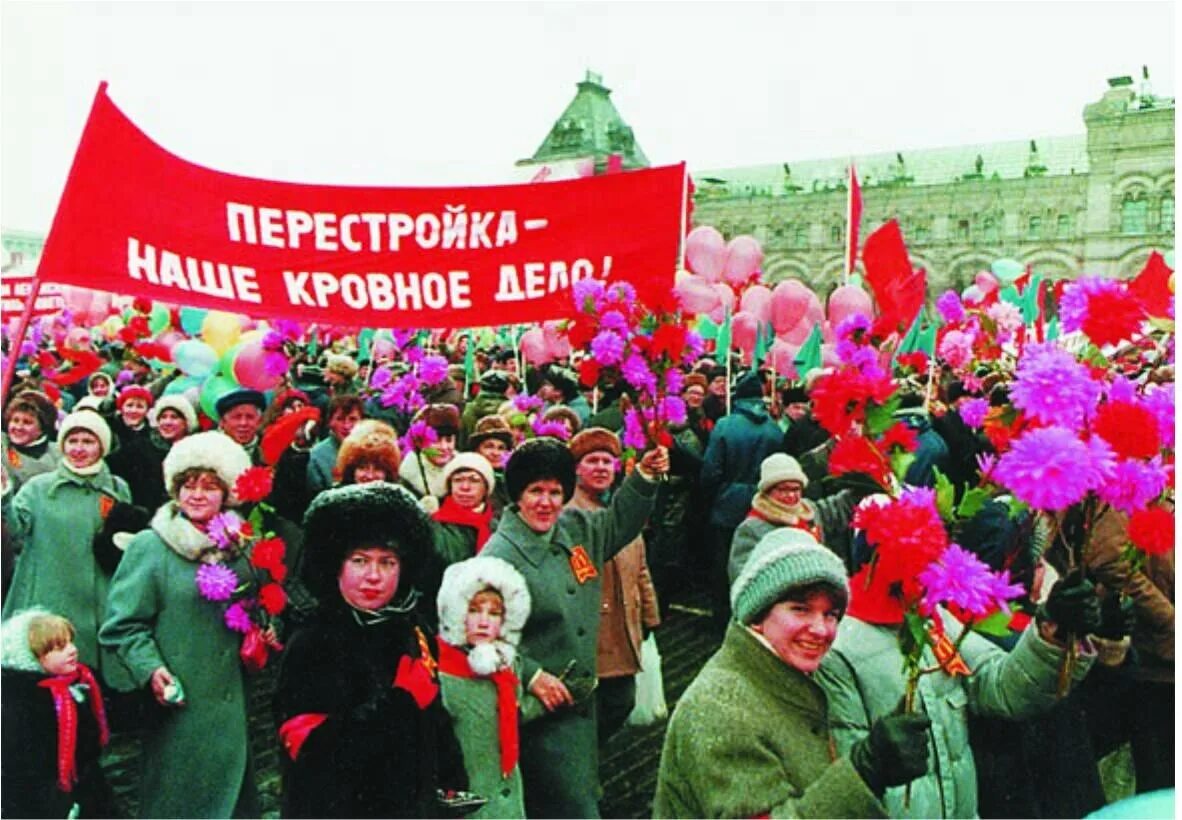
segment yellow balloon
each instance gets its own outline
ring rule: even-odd
[[[202,324],[202,340],[212,348],[220,356],[238,341],[241,335],[242,319],[241,315],[214,310],[208,313],[205,317]]]
[[[125,326],[123,319],[117,315],[111,315],[99,326],[107,339],[111,340],[115,338],[120,330]]]
[[[1168,279],[1168,286],[1171,293],[1175,293],[1175,281],[1174,276],[1175,276],[1172,272]]]
[[[267,332],[266,330],[254,329],[241,334],[238,338],[238,342],[248,343],[254,341],[261,341]]]

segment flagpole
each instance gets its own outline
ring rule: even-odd
[[[846,213],[847,221],[846,244],[844,255],[844,270],[843,285],[848,285],[852,273],[850,247],[853,237],[853,228],[852,224],[853,214],[853,195],[854,191],[853,184],[853,160],[851,156],[847,169],[847,209]]]
[[[688,205],[689,187],[688,182],[689,178],[688,167],[686,167],[683,174],[681,211],[680,220],[681,233],[680,234],[678,269],[684,269],[686,264],[686,240],[688,224]]]
[[[6,404],[9,390],[12,385],[18,361],[21,357],[20,352],[39,294],[41,283],[39,276],[35,275],[30,290],[29,296],[21,315],[9,349],[2,376],[3,382],[0,386],[0,395]]]

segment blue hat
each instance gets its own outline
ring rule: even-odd
[[[235,407],[245,404],[253,404],[261,411],[265,411],[267,404],[266,396],[261,392],[253,389],[239,388],[224,395],[216,401],[215,408],[219,417],[223,416]]]

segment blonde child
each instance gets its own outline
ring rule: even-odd
[[[516,647],[529,614],[530,600],[526,582],[510,564],[495,557],[477,557],[448,566],[444,573],[437,601],[439,616],[440,683],[444,706],[452,717],[454,730],[461,746],[471,791],[488,801],[469,818],[525,818],[519,759],[518,723],[540,716],[545,710],[533,695],[522,696],[523,689],[516,673]]]
[[[108,792],[97,760],[109,737],[101,691],[90,669],[79,661],[72,623],[43,609],[30,609],[17,613],[0,625],[0,672],[3,686],[0,770],[0,814],[6,817],[57,817],[98,816],[109,813]]]

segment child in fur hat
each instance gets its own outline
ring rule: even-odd
[[[524,696],[519,678],[516,648],[530,608],[529,589],[520,574],[508,562],[492,557],[477,557],[448,566],[438,595],[440,672],[441,694],[461,747],[471,790],[489,801],[469,818],[525,818],[519,765],[518,714],[520,705],[522,722],[538,717],[545,711],[535,696]]]
[[[2,643],[0,663],[4,694],[2,703],[3,741],[0,769],[0,812],[6,817],[64,817],[80,810],[83,816],[101,816],[110,811],[106,786],[97,760],[109,737],[101,689],[90,669],[79,662],[73,626],[67,619],[37,607],[16,614],[1,625]]]

